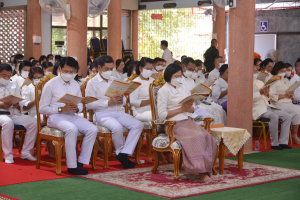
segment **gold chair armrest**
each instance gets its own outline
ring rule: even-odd
[[[210,128],[210,124],[214,121],[214,118],[206,118],[203,120],[205,123],[205,127],[204,127],[209,133]]]

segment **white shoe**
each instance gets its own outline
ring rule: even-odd
[[[22,154],[21,157],[21,159],[32,161],[36,161],[37,159],[30,154]]]
[[[14,163],[13,159],[5,159],[5,163],[8,164],[13,164]]]

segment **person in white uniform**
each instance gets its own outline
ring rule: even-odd
[[[164,40],[161,41],[161,47],[160,47],[163,51],[164,49],[164,52],[162,56],[162,60],[163,58],[166,62],[166,66],[167,66],[173,63],[172,53],[168,48],[168,42]]]
[[[181,81],[181,83],[186,85],[189,89],[190,90],[192,90],[196,85],[194,79],[190,78],[197,72],[195,72],[196,64],[193,58],[189,57],[188,57],[184,59],[182,64],[183,74],[184,75]]]
[[[152,117],[151,112],[149,93],[149,87],[150,85],[155,79],[151,77],[153,70],[153,60],[149,58],[145,58],[147,59],[142,59],[140,62],[139,68],[137,68],[137,74],[141,75],[132,81],[141,83],[141,86],[134,91],[130,96],[130,102],[133,107],[133,117],[137,119],[144,122],[151,122]]]
[[[80,85],[73,79],[77,74],[79,68],[78,63],[73,57],[66,57],[61,59],[59,69],[60,75],[52,79],[46,83],[43,89],[41,97],[39,110],[41,114],[48,115],[47,125],[50,127],[59,129],[65,133],[65,145],[67,162],[68,172],[74,175],[85,175],[89,172],[85,169],[83,169],[83,164],[89,165],[89,163],[93,147],[97,134],[97,127],[86,119],[75,114],[83,110],[83,105],[80,103],[76,105],[66,104],[58,102],[61,97],[67,93],[81,97]],[[76,162],[77,158],[76,149],[78,131],[82,133],[84,136],[78,161]]]
[[[288,113],[292,116],[292,137],[293,141],[297,144],[300,144],[300,140],[297,135],[300,123],[300,108],[299,106],[292,103],[292,101],[294,98],[294,91],[292,91],[286,92],[286,91],[291,85],[290,81],[284,77],[286,73],[286,70],[287,66],[282,61],[278,61],[274,66],[271,72],[272,75],[276,75],[281,76],[281,79],[275,83],[275,84],[270,87],[270,99],[271,103],[279,109]]]
[[[123,81],[123,80],[127,78],[127,74],[123,74],[123,70],[125,65],[123,60],[122,59],[118,59],[116,62],[116,70],[112,72],[112,76],[116,77],[118,79]]]
[[[204,82],[205,81],[205,77],[202,71],[203,63],[201,60],[195,60],[196,64],[196,69],[195,69],[197,73],[196,85],[200,85],[199,84]]]
[[[86,96],[96,97],[99,100],[97,101],[86,105],[87,109],[91,109],[95,111],[94,119],[98,125],[106,127],[112,131],[112,139],[116,152],[116,157],[122,164],[124,168],[133,168],[136,164],[127,158],[128,155],[132,155],[137,144],[140,136],[143,130],[144,126],[142,122],[134,118],[130,115],[125,113],[122,107],[126,101],[125,97],[118,95],[112,98],[105,96],[105,92],[116,78],[111,76],[114,65],[113,59],[109,56],[103,56],[96,58],[95,62],[98,67],[98,75],[91,79],[88,83],[86,89]],[[125,144],[123,138],[123,127],[129,128],[129,132]]]
[[[35,118],[30,116],[23,115],[20,111],[22,108],[22,102],[16,104],[0,102],[0,126],[2,126],[2,131],[1,135],[2,139],[2,147],[5,157],[5,163],[9,164],[14,163],[12,150],[13,144],[12,139],[13,137],[14,125],[21,125],[25,127],[26,133],[21,155],[21,159],[26,159],[32,161],[36,161],[36,158],[31,155],[30,153],[34,146],[37,134],[37,122]],[[12,67],[8,64],[0,64],[0,99],[9,95],[13,95],[21,97],[20,92],[20,88],[15,81],[10,81],[10,77],[12,72]]]
[[[220,76],[220,71],[219,73],[220,67],[220,63],[221,57],[216,57],[218,58],[215,58],[214,62],[215,68],[209,73],[208,78],[209,79],[218,79]]]
[[[291,122],[291,115],[283,110],[274,109],[272,105],[269,104],[269,97],[270,87],[263,87],[264,83],[260,80],[254,78],[253,87],[253,120],[257,120],[262,117],[262,118],[266,118],[270,120],[269,124],[271,143],[271,148],[276,150],[291,149],[288,145],[289,134]],[[279,118],[282,121],[281,126],[280,137],[278,141],[278,122]],[[254,65],[254,71],[252,72],[257,75],[258,65]]]
[[[268,73],[268,76],[265,80],[266,83],[273,75],[271,73],[272,69],[274,64],[272,59],[268,58],[266,59],[262,62],[260,64],[260,71],[264,71],[264,72]]]
[[[156,57],[153,61],[153,71],[152,69],[153,73],[158,73],[160,71],[165,69],[163,66],[163,59],[162,59],[158,57]]]
[[[290,81],[291,85],[295,83],[293,82],[300,81],[300,57],[295,63],[295,72],[297,73],[295,73],[293,78]],[[300,105],[300,87],[299,87],[295,90],[295,94],[293,95],[295,95],[293,103]]]
[[[228,83],[228,66],[227,64],[223,64],[219,72],[221,77],[217,79],[215,83],[212,88],[212,94],[213,100],[214,102],[219,104],[220,105],[226,110],[227,110],[227,103],[228,95],[227,97]]]
[[[53,63],[51,62],[45,62],[42,64],[42,68],[46,77],[48,75],[51,74],[52,74],[53,68]]]
[[[28,78],[29,72],[31,67],[31,63],[28,61],[21,61],[19,65],[16,69],[17,71],[18,69],[18,74],[17,74],[11,79],[14,81],[16,81],[19,86],[22,87],[23,84],[26,78]]]

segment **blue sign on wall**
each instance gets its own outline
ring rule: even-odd
[[[260,32],[268,32],[268,21],[261,21],[260,24]]]

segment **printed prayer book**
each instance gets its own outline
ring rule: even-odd
[[[20,102],[25,99],[22,98],[14,95],[8,95],[8,96],[1,98],[0,101],[4,103],[10,103],[15,104]]]
[[[263,87],[263,88],[269,86],[271,87],[273,85],[282,78],[281,77],[281,76],[276,75],[274,76],[273,76],[267,81]]]
[[[203,86],[204,85],[208,87],[210,87],[215,83],[216,79],[207,79],[203,82]]]
[[[296,81],[285,91],[287,92],[291,91],[295,91],[300,85],[300,81]]]
[[[81,103],[86,104],[91,103],[98,100],[97,98],[91,97],[82,97],[74,95],[67,93],[61,97],[58,101],[58,102],[67,104],[71,104],[78,105],[76,104]]]
[[[211,90],[208,85],[207,87],[204,83],[200,83],[200,84],[196,86],[190,91],[192,93],[190,94],[201,93],[206,93],[210,94],[212,90]]]
[[[210,95],[206,93],[205,94],[201,93],[196,93],[194,94],[193,94],[187,97],[186,98],[179,102],[179,104],[183,104],[191,100],[197,101],[205,99]]]
[[[257,78],[256,79],[261,81],[264,82],[265,82],[266,78],[270,75],[268,73],[261,71],[257,76]]]
[[[134,82],[126,82],[118,80],[114,80],[109,87],[104,95],[111,98],[117,96],[121,96],[125,94],[130,94],[138,88],[141,84],[142,83]]]

